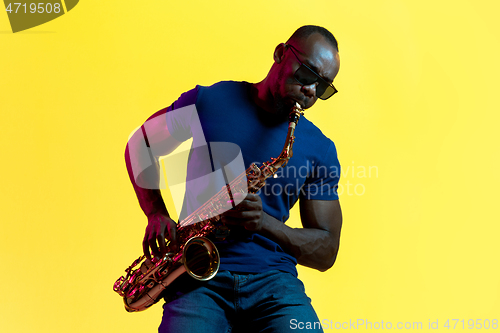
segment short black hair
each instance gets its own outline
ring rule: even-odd
[[[315,33],[319,33],[335,48],[337,52],[339,52],[338,43],[336,39],[331,32],[324,28],[319,26],[311,25],[306,25],[297,29],[292,35],[289,39],[289,41],[295,39],[304,39]]]

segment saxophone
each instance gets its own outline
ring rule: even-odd
[[[208,237],[212,236],[223,240],[228,233],[228,228],[220,222],[220,216],[213,212],[218,212],[225,206],[228,201],[233,202],[232,194],[237,192],[244,193],[255,193],[264,186],[267,178],[275,175],[279,168],[284,167],[293,154],[294,130],[303,111],[297,102],[289,115],[289,126],[284,147],[278,158],[271,158],[271,162],[265,162],[259,167],[254,163],[242,174],[223,188],[206,203],[178,224],[177,237],[180,246],[176,252],[167,252],[163,258],[149,260],[143,254],[125,270],[126,275],[120,277],[114,284],[113,290],[123,298],[126,311],[131,312],[143,311],[159,301],[162,297],[163,292],[177,277],[186,272],[193,278],[203,281],[209,280],[215,276],[218,271],[220,262],[219,254],[215,245]]]

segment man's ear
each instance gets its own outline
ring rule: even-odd
[[[285,55],[286,45],[283,43],[279,43],[275,49],[273,58],[274,58],[275,63],[279,63],[278,64],[282,62]]]

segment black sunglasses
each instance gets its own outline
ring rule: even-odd
[[[316,89],[316,96],[321,99],[325,100],[329,98],[339,91],[331,84],[326,81],[308,66],[301,62],[297,55],[294,51],[295,47],[289,44],[284,45],[291,48],[290,49],[300,64],[300,67],[296,70],[294,74],[294,78],[302,85],[309,85],[318,82]]]

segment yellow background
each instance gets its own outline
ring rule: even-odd
[[[342,68],[335,82],[340,94],[308,111],[307,116],[335,141],[344,170],[342,203],[344,218],[340,252],[335,267],[324,273],[302,268],[298,269],[320,318],[338,322],[361,319],[374,322],[422,322],[425,331],[430,320],[442,327],[446,319],[472,319],[500,319],[500,295],[498,190],[500,186],[498,155],[500,49],[497,1],[411,1],[407,0],[363,1],[135,1],[127,2],[86,0],[62,17],[25,32],[11,34],[6,12],[0,13],[0,145],[1,149],[0,186],[0,332],[155,332],[161,319],[161,305],[139,314],[126,314],[119,297],[112,290],[113,283],[141,252],[141,241],[146,222],[128,179],[123,158],[124,147],[129,134],[152,113],[172,103],[184,90],[228,79],[256,82],[264,77],[271,65],[273,49],[303,23],[327,26],[339,40]],[[297,224],[297,210],[290,223]]]

